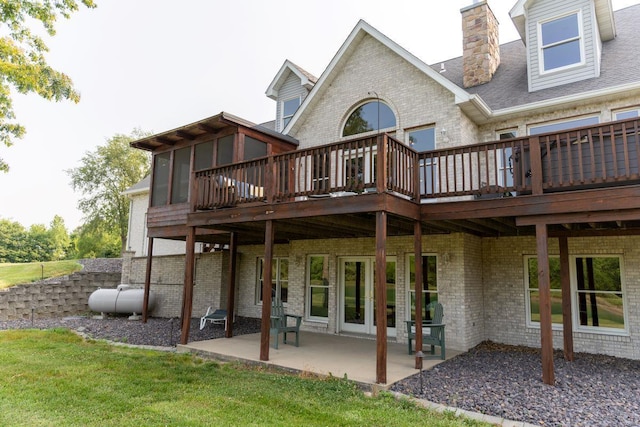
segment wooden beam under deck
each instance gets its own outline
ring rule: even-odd
[[[547,193],[540,195],[526,195],[486,200],[476,200],[422,204],[420,208],[423,220],[447,220],[485,218],[518,217],[537,215],[548,215],[563,214],[571,212],[591,212],[636,209],[640,209],[640,186],[636,185],[619,187],[610,187],[597,189]]]

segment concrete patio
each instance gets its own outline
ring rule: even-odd
[[[279,349],[269,348],[269,361],[263,362],[259,360],[260,346],[260,334],[239,335],[230,339],[224,338],[192,342],[185,345],[178,345],[178,352],[191,352],[218,360],[229,361],[241,361],[263,364],[297,372],[307,372],[323,376],[346,377],[365,386],[370,387],[376,383],[376,339],[339,335],[322,334],[302,331],[300,337],[300,347],[280,342]],[[379,386],[386,387],[418,372],[414,367],[414,356],[407,355],[407,345],[389,342],[387,348],[387,384]],[[439,359],[424,359],[423,369],[427,370],[443,361]],[[446,355],[448,359],[460,353],[454,350],[447,349]],[[431,356],[426,352],[425,356]]]

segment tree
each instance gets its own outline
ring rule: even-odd
[[[100,221],[96,223],[86,223],[76,229],[71,236],[72,246],[76,249],[73,253],[73,257],[78,259],[87,258],[115,258],[120,256],[121,252],[121,245],[120,236],[112,230],[105,228],[105,223]]]
[[[117,134],[107,141],[106,145],[97,147],[95,151],[87,153],[81,160],[82,166],[66,171],[71,177],[74,190],[82,192],[84,197],[79,200],[78,207],[85,216],[86,226],[96,234],[97,230],[104,231],[112,230],[120,240],[121,246],[121,252],[125,250],[128,225],[129,203],[127,197],[122,194],[125,190],[145,177],[150,171],[150,158],[147,152],[130,147],[129,142],[149,135],[139,130],[134,130],[130,136],[121,134]]]
[[[42,38],[31,31],[29,24],[40,21],[49,37],[55,35],[54,25],[59,17],[69,18],[72,13],[78,10],[80,2],[89,8],[95,7],[93,0],[4,0],[0,2],[0,26],[1,30],[0,43],[0,141],[7,147],[11,146],[15,139],[22,138],[26,129],[15,121],[11,92],[12,88],[23,94],[34,92],[46,99],[58,101],[67,99],[77,103],[80,97],[69,77],[63,73],[52,68],[48,65],[44,56],[48,49]],[[8,165],[0,156],[0,171],[8,171]]]
[[[51,223],[48,232],[52,243],[51,260],[59,260],[66,259],[69,253],[71,242],[68,232],[65,226],[63,218],[58,215],[55,215]]]
[[[20,223],[11,221],[6,219],[0,219],[0,263],[7,263],[28,262],[27,255],[23,252],[26,245],[27,233],[25,229]]]

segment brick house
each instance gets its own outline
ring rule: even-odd
[[[563,348],[568,359],[577,351],[640,359],[640,197],[639,150],[640,75],[635,67],[640,5],[613,12],[610,0],[519,0],[509,13],[522,39],[498,45],[498,23],[486,1],[480,1],[462,9],[464,56],[429,66],[365,22],[358,22],[319,79],[287,60],[265,91],[276,103],[275,122],[257,125],[224,112],[192,124],[138,140],[132,146],[153,152],[153,173],[150,180],[132,187],[129,247],[123,268],[123,282],[142,284],[161,295],[154,316],[183,316],[183,344],[188,340],[189,317],[202,315],[208,306],[226,308],[241,316],[262,318],[264,336],[272,295],[284,300],[288,311],[304,317],[302,329],[321,333],[371,335],[378,339],[378,382],[386,383],[386,341],[407,342],[406,320],[423,317],[416,308],[436,299],[444,305],[448,347],[466,351],[484,340],[542,347],[543,381],[553,383],[552,348]],[[261,358],[268,360],[268,346],[262,342]]]

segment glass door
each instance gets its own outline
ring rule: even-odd
[[[375,334],[377,322],[375,315],[375,263],[373,257],[362,257],[358,258],[345,258],[340,261],[341,294],[340,327],[342,331],[366,334]],[[391,336],[395,336],[396,314],[395,288],[396,276],[396,260],[388,260],[387,265],[387,276],[386,280],[387,298],[387,304],[386,323],[388,328],[387,333]]]

